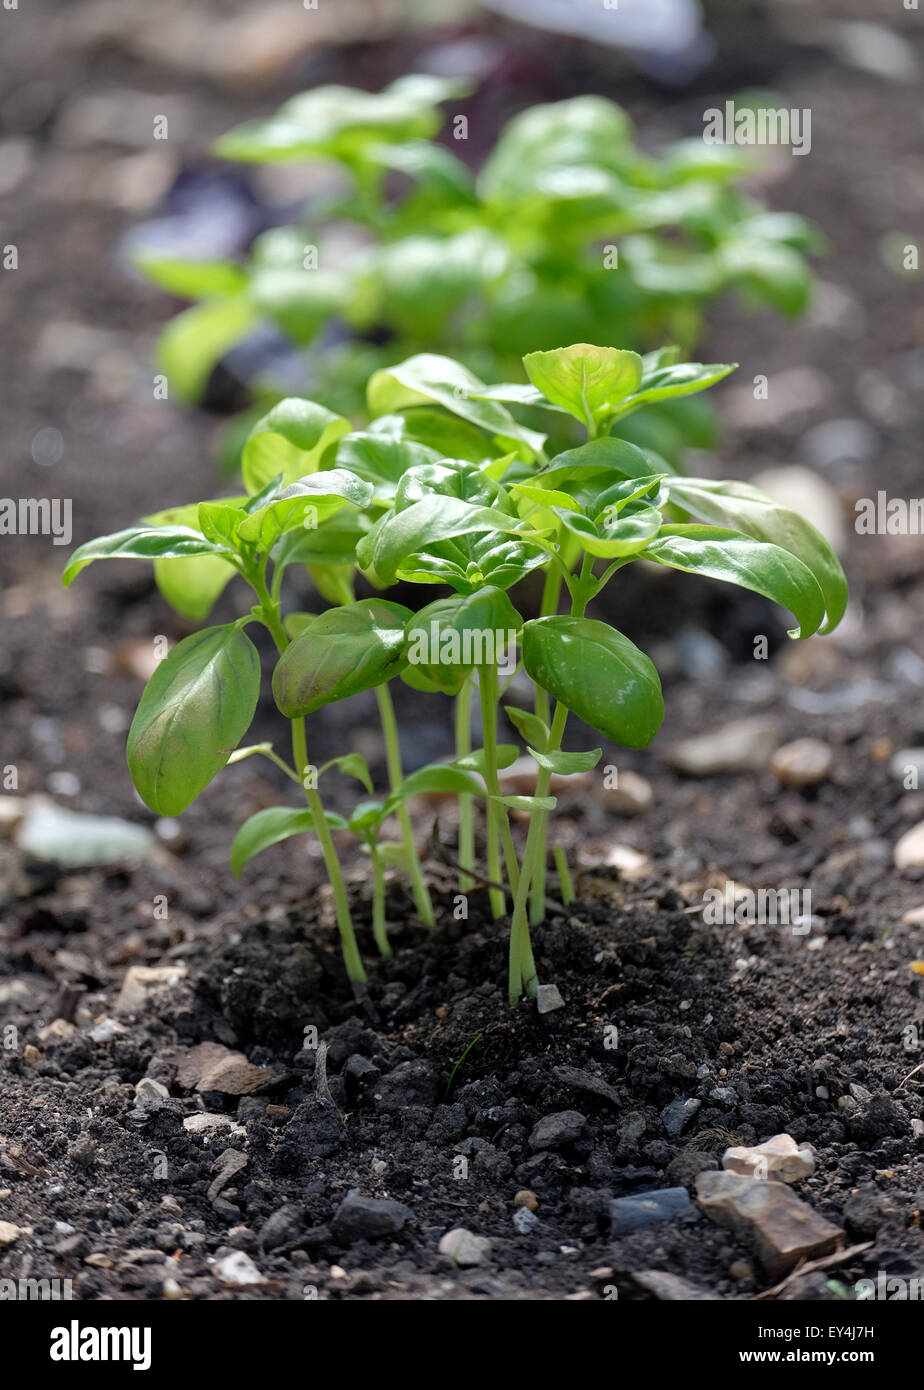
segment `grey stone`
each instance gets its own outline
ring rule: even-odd
[[[657,1221],[671,1220],[694,1215],[696,1211],[684,1186],[651,1191],[615,1199],[610,1202],[611,1229],[614,1236],[621,1237]]]
[[[334,1237],[340,1244],[350,1244],[362,1239],[374,1240],[397,1234],[410,1221],[414,1219],[414,1212],[404,1204],[390,1199],[366,1197],[354,1189],[350,1191],[338,1208],[331,1223],[331,1230]]]
[[[476,1235],[464,1228],[453,1228],[442,1236],[439,1243],[439,1251],[455,1265],[465,1268],[478,1266],[485,1263],[491,1251],[492,1242],[489,1238]]]
[[[701,1107],[701,1101],[696,1098],[684,1098],[680,1097],[673,1101],[662,1113],[662,1120],[665,1129],[670,1137],[675,1138],[680,1136]]]
[[[154,836],[145,827],[116,818],[86,815],[51,806],[39,805],[28,812],[19,830],[17,839],[20,849],[40,859],[52,861],[66,868],[80,868],[101,865],[136,864],[143,860],[154,842]]]
[[[634,1271],[632,1278],[638,1285],[654,1295],[659,1301],[696,1301],[715,1300],[718,1296],[701,1288],[678,1276],[665,1271],[655,1270]]]
[[[730,723],[712,731],[686,739],[667,748],[663,756],[670,766],[690,776],[707,776],[720,773],[762,771],[767,765],[777,743],[776,723],[763,718],[756,717]]]
[[[534,1127],[529,1137],[529,1145],[533,1151],[556,1148],[568,1143],[572,1143],[580,1137],[584,1130],[587,1122],[585,1116],[575,1110],[567,1110],[542,1117]]]

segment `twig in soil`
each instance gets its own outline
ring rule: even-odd
[[[465,867],[451,857],[446,847],[439,838],[439,821],[435,819],[431,830],[430,843],[434,856],[443,866],[465,875],[474,880],[481,886],[507,893],[506,887],[494,880],[481,874],[473,866]],[[549,910],[559,915],[568,915],[568,909],[561,902],[546,896],[546,905]]]
[[[316,1096],[318,1100],[328,1103],[342,1128],[346,1128],[345,1119],[336,1104],[331,1093],[327,1077],[327,1058],[328,1046],[325,1040],[318,1044],[315,1067],[315,1080]]]
[[[767,1300],[776,1296],[797,1278],[805,1274],[842,1263],[870,1249],[875,1242],[870,1241],[841,1250],[813,1261],[801,1262],[777,1285],[754,1296],[753,1301]]]
[[[896,1090],[900,1090],[908,1080],[923,1069],[924,1069],[924,1062],[919,1064],[909,1072],[899,1084]]]

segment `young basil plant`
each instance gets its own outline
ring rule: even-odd
[[[261,809],[238,829],[231,850],[236,874],[258,853],[299,833],[317,834],[332,890],[347,973],[357,987],[366,980],[332,832],[352,832],[368,852],[372,870],[372,930],[378,949],[387,954],[386,868],[406,872],[421,920],[435,922],[407,805],[412,796],[434,793],[457,798],[459,891],[485,885],[494,917],[511,912],[508,988],[511,1004],[539,987],[529,928],[545,916],[550,779],[589,771],[603,752],[562,748],[569,712],[615,744],[640,749],[654,738],[664,714],[659,676],[649,657],[625,635],[587,610],[620,569],[638,558],[748,588],[793,612],[795,639],[831,630],[843,615],[847,594],[844,572],[829,545],[803,518],[749,485],[682,476],[659,454],[621,437],[627,416],[653,401],[679,401],[722,380],[732,365],[681,363],[669,348],[647,355],[580,342],[525,356],[526,383],[489,385],[452,359],[428,352],[374,372],[368,383],[369,427],[360,430],[316,402],[286,399],[256,423],[242,453],[245,494],[172,509],[79,548],[66,565],[65,583],[98,558],[151,559],[160,591],[184,617],[203,622],[230,578],[244,578],[257,601],[242,616],[183,638],[158,666],[143,693],[128,736],[128,767],[143,801],[160,815],[179,815],[227,764],[255,755],[267,756],[299,787],[305,806]],[[386,752],[388,787],[377,799],[367,764],[355,752],[309,763],[305,721],[325,705],[374,689]],[[455,699],[456,757],[404,775],[390,684],[397,676],[416,690]],[[291,763],[267,743],[241,747],[260,694],[260,662],[246,628],[265,625],[278,649],[271,690],[290,727]],[[498,738],[502,710],[523,740],[536,769],[533,795],[505,795],[501,775],[522,750]],[[330,608],[320,613],[290,612],[284,606],[284,576],[291,565],[304,565]],[[367,797],[346,817],[324,809],[318,781],[333,770],[359,780]],[[587,442],[549,453],[548,438],[518,416],[571,417]],[[503,703],[506,684],[521,664],[535,691],[532,710]],[[539,612],[510,594],[537,572],[543,576]],[[376,594],[396,582],[424,587],[417,607]],[[563,851],[554,855],[564,901],[574,894]],[[525,844],[518,848],[508,812],[528,814]],[[478,862],[475,810],[484,810],[484,860]],[[477,695],[481,740],[472,747],[471,712]],[[401,830],[398,843],[381,838],[391,816]],[[357,578],[369,581],[372,595],[356,597]]]

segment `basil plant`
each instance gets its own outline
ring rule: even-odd
[[[242,452],[242,494],[170,509],[77,549],[64,572],[65,585],[95,559],[149,559],[162,595],[184,617],[201,623],[232,578],[250,587],[252,605],[231,621],[205,628],[177,642],[147,683],[127,738],[128,769],[143,801],[161,816],[180,814],[227,764],[256,754],[271,759],[297,788],[302,804],[262,809],[238,828],[230,853],[235,874],[267,846],[302,833],[317,835],[333,891],[346,971],[358,988],[366,978],[333,833],[350,832],[367,849],[373,866],[373,935],[381,953],[390,951],[385,916],[385,872],[406,873],[420,919],[433,927],[435,915],[407,807],[412,796],[435,792],[458,798],[458,867],[460,892],[483,884],[495,919],[510,915],[509,998],[534,997],[538,982],[529,929],[545,916],[551,778],[592,770],[602,749],[563,750],[568,715],[618,745],[640,749],[656,736],[664,712],[659,676],[650,658],[626,636],[591,613],[595,600],[622,568],[638,559],[735,584],[767,597],[793,613],[793,639],[832,630],[845,611],[847,582],[831,547],[807,521],[750,485],[680,475],[663,457],[622,437],[627,419],[643,406],[686,399],[726,377],[733,366],[680,362],[675,348],[648,354],[581,343],[525,355],[526,382],[487,384],[450,357],[424,353],[375,372],[368,381],[365,429],[311,400],[286,398],[255,425]],[[366,762],[354,752],[310,761],[307,726],[320,708],[370,688],[377,694],[389,780],[377,797]],[[454,759],[404,774],[391,689],[395,681],[456,701]],[[256,624],[268,629],[277,650],[271,691],[289,727],[290,758],[268,742],[242,746],[259,700],[261,673],[257,650],[247,632]],[[536,785],[529,797],[504,794],[500,773],[522,753],[522,745],[498,740],[502,710],[536,764]],[[287,610],[285,578],[290,566],[306,566],[327,608],[315,614]],[[334,772],[359,780],[365,796],[347,817],[325,809],[321,792]],[[529,709],[506,702],[507,686],[520,664],[534,689]],[[548,444],[566,420],[585,441],[557,451]],[[554,855],[566,902],[573,891],[561,847]],[[400,581],[404,598],[419,587],[420,603],[410,607],[386,595]],[[510,809],[528,813],[525,843],[513,831]],[[481,746],[471,746],[472,701],[480,710]],[[525,600],[538,575],[543,595],[537,612]]]

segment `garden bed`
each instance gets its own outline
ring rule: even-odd
[[[589,786],[560,802],[563,833],[582,854],[577,903],[536,932],[540,979],[559,986],[565,1007],[544,1015],[506,1007],[503,934],[476,893],[468,921],[454,922],[446,869],[433,857],[440,927],[434,938],[414,924],[399,886],[388,897],[395,957],[373,962],[363,860],[348,864],[370,976],[367,996],[356,1000],[344,980],[317,857],[277,846],[235,884],[226,865],[230,828],[280,794],[272,772],[230,768],[136,870],[59,873],[0,840],[3,906],[0,1024],[16,1028],[16,1047],[0,1049],[0,1218],[24,1232],[0,1252],[0,1274],[72,1277],[77,1298],[391,1298],[543,1298],[653,1297],[637,1273],[666,1270],[716,1299],[751,1298],[778,1283],[742,1237],[693,1212],[618,1237],[611,1226],[611,1200],[677,1185],[694,1191],[697,1171],[719,1167],[724,1149],[786,1132],[817,1150],[815,1173],[795,1190],[861,1250],[843,1263],[794,1281],[781,1296],[828,1298],[881,1270],[907,1278],[922,1273],[922,1079],[908,1026],[921,1030],[921,924],[901,919],[924,902],[924,869],[894,869],[893,844],[924,815],[924,800],[889,770],[896,751],[922,745],[924,566],[920,538],[856,537],[849,525],[856,496],[914,493],[919,470],[922,325],[910,293],[879,261],[879,238],[915,217],[900,172],[917,169],[912,139],[890,83],[837,68],[824,52],[789,50],[790,66],[771,80],[793,106],[813,105],[815,148],[763,194],[814,218],[834,241],[818,305],[806,323],[743,323],[730,306],[716,317],[703,358],[743,362],[724,395],[729,421],[716,473],[744,478],[804,455],[808,430],[833,418],[854,421],[852,444],[819,464],[843,501],[855,612],[840,636],[785,649],[768,607],[703,583],[682,586],[634,573],[614,589],[612,619],[645,647],[688,633],[665,682],[667,721],[651,750],[617,758],[651,782],[653,807],[638,818],[615,817]],[[55,472],[56,491],[75,498],[75,539],[125,524],[155,505],[201,494],[211,475],[212,427],[150,398],[146,363],[162,303],[106,260],[132,213],[86,191],[99,150],[79,146],[67,178],[59,139],[39,138],[15,236],[31,253],[1,313],[30,327],[6,385],[17,408],[9,458],[26,457],[39,429],[60,430],[67,448]],[[145,575],[89,576],[67,594],[57,586],[63,551],[33,540],[0,549],[2,757],[20,769],[20,793],[151,824],[131,791],[121,744],[153,633],[184,635]],[[761,721],[776,746],[810,734],[831,747],[830,777],[806,792],[784,787],[764,768],[684,778],[666,762],[677,741],[742,718]],[[703,924],[702,891],[728,877],[744,885],[810,887],[816,922],[806,936],[778,927]],[[381,751],[366,729],[371,694],[314,720],[317,743],[365,752],[381,775]],[[409,763],[449,752],[449,717],[431,716],[409,691],[398,706]],[[676,136],[696,129],[701,94],[661,102],[629,78],[617,97]],[[117,1005],[127,971],[136,966],[187,972],[135,1007]],[[457,1227],[489,1240],[479,1263],[460,1270],[438,1246]],[[781,404],[762,416],[749,382],[796,368]],[[227,99],[209,110],[215,133],[248,113]],[[309,1027],[327,1043],[326,1084],[303,1040]],[[204,1045],[243,1053],[261,1075],[225,1066]],[[350,1189],[387,1205],[350,1214],[336,1216]],[[754,632],[770,633],[771,660],[750,660]],[[262,1282],[240,1284],[236,1250],[249,1256]],[[423,842],[440,807],[420,807],[416,823]],[[224,1117],[201,1131],[182,1122],[204,1112]],[[191,103],[202,88],[170,74]],[[24,490],[8,463],[5,494]],[[222,1083],[195,1090],[212,1065]],[[118,80],[142,81],[127,59]]]

